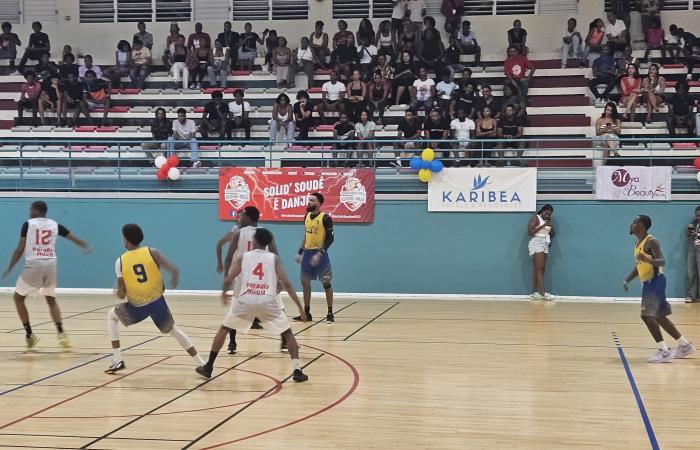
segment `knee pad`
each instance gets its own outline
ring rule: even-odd
[[[331,288],[332,286],[330,282],[324,282],[322,285],[325,290],[327,290]]]

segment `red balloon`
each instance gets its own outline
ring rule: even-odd
[[[694,167],[699,170],[700,170],[700,157],[694,159]]]
[[[180,161],[178,156],[174,155],[172,155],[167,158],[167,165],[171,167],[176,167],[178,166]]]
[[[167,179],[167,173],[168,169],[167,166],[163,166],[156,174],[156,178],[161,181]]]

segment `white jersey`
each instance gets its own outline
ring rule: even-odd
[[[239,236],[237,246],[237,253],[242,254],[253,250],[253,238],[257,227],[251,226],[247,226],[239,229]]]
[[[276,272],[275,261],[276,255],[266,250],[258,249],[244,253],[242,259],[241,272],[240,276],[241,280],[241,297],[261,297],[274,299],[277,294],[278,277]]]
[[[53,220],[44,217],[28,219],[27,225],[26,240],[24,254],[25,261],[52,260],[56,260],[56,242],[59,235],[59,225]]]

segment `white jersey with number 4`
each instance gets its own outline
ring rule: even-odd
[[[56,243],[59,233],[57,222],[47,218],[41,217],[39,218],[33,218],[28,220],[28,224],[24,254],[25,261],[48,260],[56,260]]]
[[[240,297],[255,297],[263,299],[275,299],[277,295],[277,289],[278,277],[276,272],[275,261],[276,255],[266,250],[256,249],[243,254],[241,265],[241,293]]]

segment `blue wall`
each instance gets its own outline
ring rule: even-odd
[[[373,225],[336,225],[336,241],[330,252],[334,267],[336,291],[343,292],[458,293],[477,294],[527,294],[530,288],[531,264],[527,252],[526,225],[530,215],[519,213],[462,214],[456,213],[428,213],[425,201],[378,201]],[[114,285],[113,263],[123,250],[120,230],[123,223],[140,223],[146,235],[146,244],[162,250],[181,270],[181,289],[219,289],[221,277],[215,272],[215,243],[232,225],[217,221],[217,202],[209,200],[48,199],[49,215],[91,243],[95,251],[87,256],[63,239],[59,245],[59,286],[109,288]],[[646,213],[655,221],[651,231],[661,240],[668,261],[669,297],[684,297],[685,245],[683,229],[691,220],[696,203],[687,202],[661,203],[630,203],[575,201],[551,202],[555,207],[554,224],[559,234],[552,244],[547,276],[548,290],[559,295],[622,296],[621,281],[633,267],[633,237],[627,234],[629,223],[636,214]],[[3,218],[0,230],[5,237],[0,244],[3,270],[15,246],[31,199],[1,199]],[[278,241],[288,272],[297,280],[298,268],[292,260],[303,235],[302,224],[269,224]],[[3,285],[12,285],[21,268],[16,269]],[[640,295],[635,288],[629,295]]]

